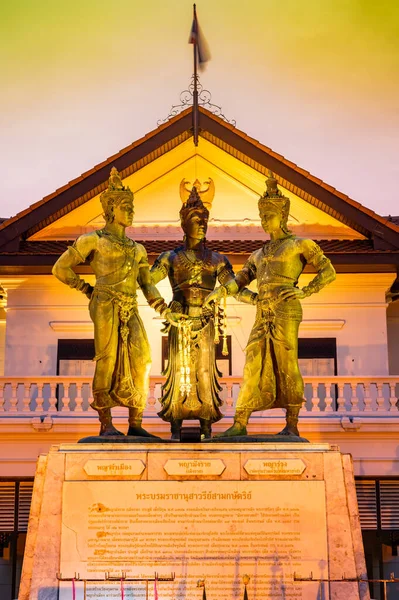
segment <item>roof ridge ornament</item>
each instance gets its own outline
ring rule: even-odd
[[[181,181],[179,189],[180,193],[180,197],[183,204],[187,202],[194,189],[201,199],[206,208],[209,210],[211,209],[215,193],[215,185],[211,177],[202,183],[196,178],[190,189],[190,183],[188,180],[184,179]]]
[[[167,117],[164,119],[159,119],[156,124],[160,126],[179,114],[189,107],[194,105],[195,77],[197,82],[198,100],[198,106],[201,106],[227,123],[235,127],[237,121],[233,119],[229,120],[224,114],[221,106],[217,105],[212,102],[212,96],[209,90],[203,88],[203,86],[200,81],[199,76],[192,75],[190,83],[187,88],[180,93],[180,103],[172,106]]]

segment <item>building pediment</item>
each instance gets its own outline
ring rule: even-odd
[[[197,178],[201,182],[212,181],[215,191],[210,211],[208,239],[264,239],[265,235],[262,229],[258,212],[258,199],[265,189],[265,179],[263,174],[201,137],[198,147],[194,148],[192,141],[188,140],[125,178],[123,183],[135,192],[135,219],[129,234],[135,239],[145,240],[158,239],[181,239],[179,212],[182,202],[179,193],[180,184],[185,179],[190,186]],[[330,239],[354,239],[365,238],[362,234],[303,199],[293,192],[281,186],[281,191],[291,199],[289,226],[297,235]],[[30,241],[39,240],[72,239],[83,233],[100,228],[104,225],[99,194],[83,204],[39,230],[29,237]]]
[[[200,108],[200,139],[197,147],[192,143],[191,108],[176,117],[63,187],[0,225],[0,252],[19,252],[22,242],[29,242],[73,239],[82,232],[103,226],[99,196],[107,185],[110,168],[115,165],[124,180],[135,193],[135,220],[131,235],[137,239],[176,239],[180,238],[178,213],[181,205],[178,189],[182,178],[192,182],[197,178],[204,181],[211,177],[215,183],[216,190],[211,212],[209,234],[210,239],[234,239],[241,240],[263,238],[258,215],[257,200],[264,190],[264,182],[269,169],[274,172],[282,192],[291,198],[290,227],[298,234],[320,239],[370,240],[374,250],[399,251],[399,227],[336,190],[206,110]]]

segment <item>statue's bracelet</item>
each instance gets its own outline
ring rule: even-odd
[[[168,314],[172,313],[172,310],[166,306],[160,311],[160,315],[162,318],[166,318]]]
[[[86,288],[89,284],[84,280],[77,276],[69,285],[71,288],[75,289],[84,293],[86,293]]]
[[[318,291],[319,291],[316,287],[312,286],[309,283],[309,285],[304,287],[301,291],[304,293],[304,297],[308,297],[317,292]]]
[[[225,285],[221,285],[220,288],[223,292],[223,297],[228,296],[229,296],[229,292],[227,286]]]

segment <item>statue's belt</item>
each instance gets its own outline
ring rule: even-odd
[[[119,307],[123,308],[132,312],[137,309],[137,299],[136,294],[132,295],[112,289],[112,287],[104,285],[98,284],[94,288],[94,292],[99,292],[108,294],[111,298],[112,301],[116,303]]]

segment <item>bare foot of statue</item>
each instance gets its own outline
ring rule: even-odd
[[[216,438],[225,437],[242,436],[247,435],[247,431],[246,426],[245,426],[238,422],[235,422],[231,427],[224,432],[219,433],[214,436]]]
[[[211,439],[212,435],[211,425],[211,421],[209,420],[200,419],[201,433],[201,440],[204,439]]]
[[[282,431],[281,431],[276,435],[295,436],[300,436],[299,431],[296,425],[292,425],[286,424]]]
[[[127,434],[127,436],[131,436],[148,437],[156,438],[159,436],[156,436],[148,432],[143,428],[142,429],[141,425],[135,425],[137,426],[130,425]]]
[[[101,427],[99,435],[102,437],[119,436],[124,436],[124,434],[115,428],[112,424],[112,423]]]

